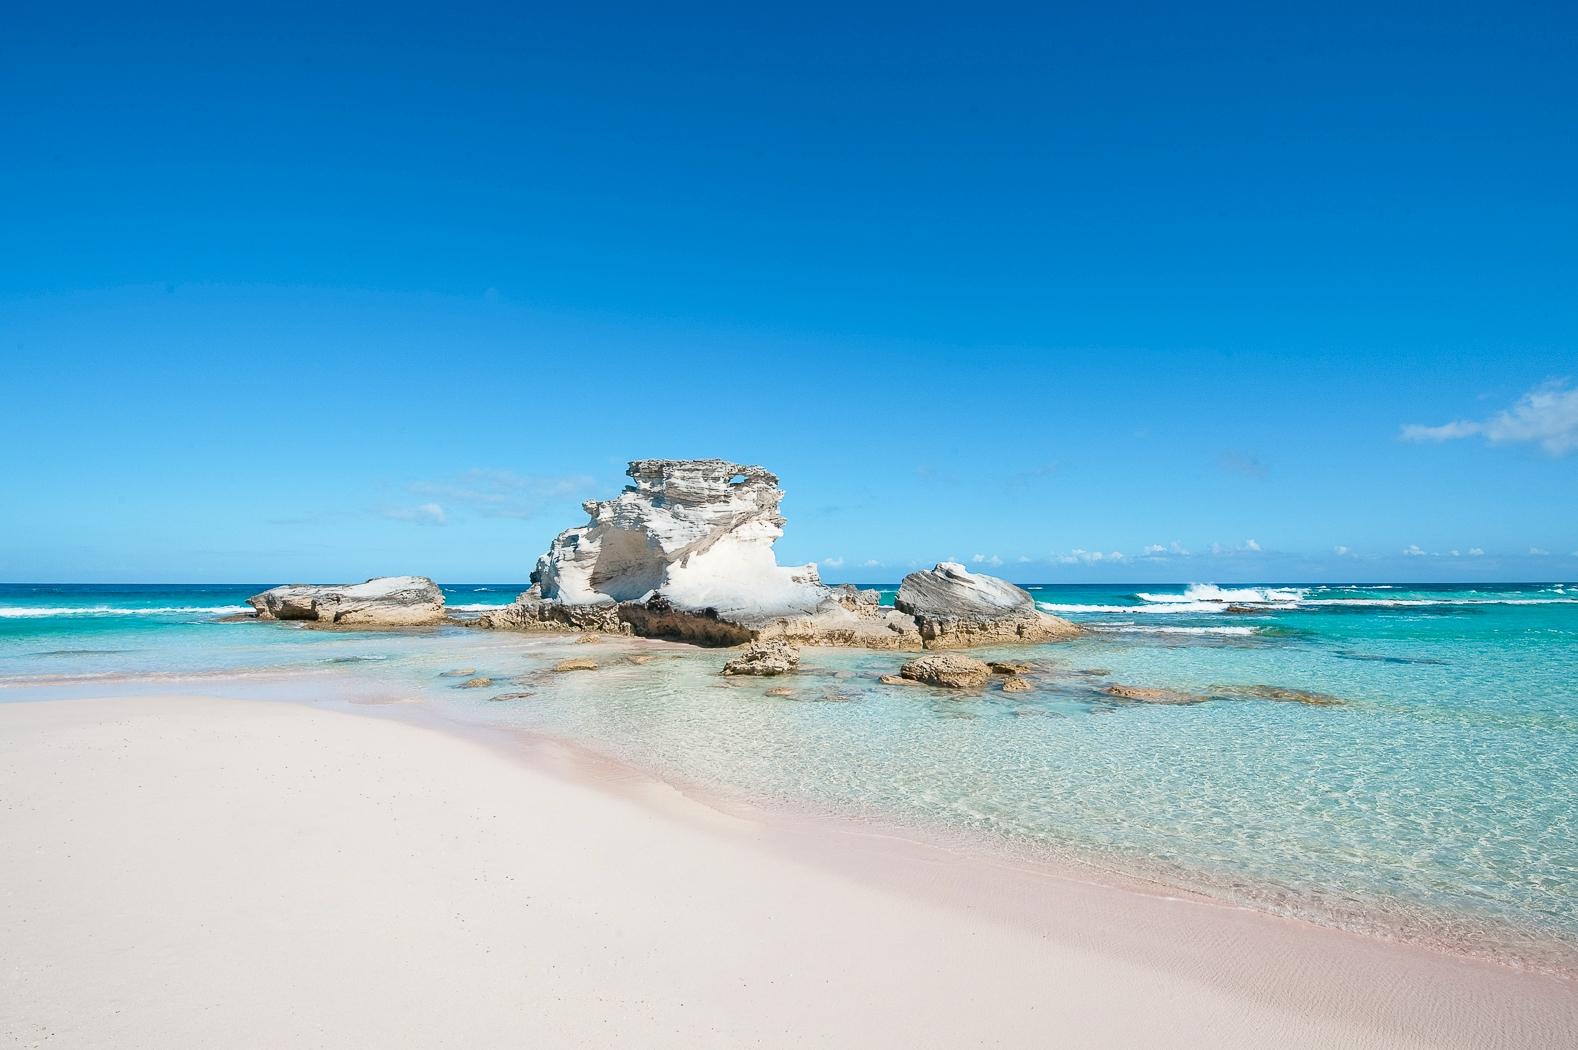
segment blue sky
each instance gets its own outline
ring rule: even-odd
[[[19,8],[0,37],[0,580],[313,580],[415,571],[450,580],[521,580],[555,531],[581,520],[580,500],[617,491],[627,458],[712,455],[768,465],[787,487],[783,562],[821,561],[828,579],[892,580],[914,564],[954,556],[1029,582],[1578,578],[1578,82],[1572,5],[1321,5],[1296,14],[1243,4],[850,7],[846,5],[543,8],[271,7],[230,15],[204,7]]]

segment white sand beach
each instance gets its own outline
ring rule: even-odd
[[[1578,990],[1570,981],[1417,950],[1216,904],[1102,885],[834,824],[780,826],[719,807],[611,764],[567,762],[556,768],[475,740],[397,721],[284,702],[166,696],[0,703],[0,1045],[22,1047],[422,1047],[551,1046],[732,1047],[1559,1047],[1578,1043]]]

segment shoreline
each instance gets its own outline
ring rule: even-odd
[[[1241,887],[1237,898],[1190,869],[1148,871],[1106,864],[1096,855],[947,825],[910,820],[885,810],[764,795],[734,785],[709,783],[554,732],[456,717],[423,699],[388,698],[383,684],[360,678],[349,668],[282,666],[245,671],[227,670],[136,674],[0,683],[0,704],[98,698],[106,686],[122,685],[120,696],[159,696],[189,681],[204,689],[230,684],[234,691],[211,694],[214,699],[285,703],[395,721],[464,739],[535,771],[550,773],[576,786],[617,793],[644,804],[665,791],[728,817],[758,821],[788,839],[796,837],[899,843],[992,866],[1024,870],[1040,877],[1160,898],[1179,899],[1434,956],[1578,983],[1578,949],[1562,941],[1546,940],[1522,949],[1492,950],[1477,942],[1430,937],[1388,922],[1384,913],[1360,912],[1360,919],[1346,923],[1333,914],[1280,910]],[[635,650],[690,650],[689,644],[652,639],[617,639]],[[287,687],[297,683],[312,687],[328,685],[325,696],[305,697]],[[575,636],[544,635],[531,639],[546,648]],[[6,689],[42,694],[6,702]],[[1008,915],[1009,922],[1021,922],[1034,916]]]
[[[1344,1045],[1557,1046],[1578,1030],[1571,981],[1346,932],[1193,895],[1086,879],[855,824],[816,818],[785,820],[785,813],[684,788],[594,751],[535,734],[456,723],[431,710],[396,704],[396,717],[366,717],[371,706],[344,699],[181,699],[164,692],[130,705],[123,699],[0,703],[1,742],[17,722],[162,719],[172,708],[198,706],[198,726],[217,732],[235,716],[271,722],[296,722],[296,715],[266,716],[264,708],[303,712],[317,736],[335,719],[337,734],[354,744],[398,729],[414,752],[436,755],[432,768],[409,770],[418,780],[458,773],[452,756],[457,748],[513,784],[596,808],[625,807],[613,825],[648,842],[702,835],[712,846],[745,851],[751,864],[783,873],[789,900],[816,888],[836,899],[857,889],[902,910],[920,928],[963,923],[970,939],[1006,937],[1016,942],[1019,967],[1053,967],[1068,981],[1092,968],[1106,978],[1159,984],[1167,1002],[1213,1000],[1232,1017],[1269,1010],[1292,1045],[1317,1045],[1339,1033]],[[642,897],[641,876],[630,870],[626,888],[602,896],[604,906]],[[534,800],[528,795],[513,800],[507,814],[526,815]],[[1094,1020],[1072,1005],[1059,1026]],[[1014,981],[994,958],[985,961],[995,980]],[[827,898],[799,919],[820,924]],[[732,876],[723,879],[729,895],[750,893]],[[1152,1045],[1177,1045],[1161,1036],[1174,1021],[1158,1025]],[[1210,1041],[1217,1046],[1230,1034],[1217,1030]],[[446,828],[429,825],[425,831],[443,837]],[[887,958],[887,966],[906,966],[904,958]]]

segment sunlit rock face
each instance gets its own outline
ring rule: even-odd
[[[576,605],[646,601],[659,592],[677,608],[715,610],[721,615],[757,616],[805,614],[827,598],[814,565],[778,566],[772,548],[785,523],[778,509],[783,495],[776,476],[760,467],[710,460],[637,460],[626,471],[635,482],[612,500],[586,502],[590,523],[561,533],[538,562],[533,578],[542,599]]]

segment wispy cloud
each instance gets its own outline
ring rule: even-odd
[[[1532,556],[1542,557],[1550,554],[1549,550],[1536,546],[1534,547],[1530,547],[1528,553]]]
[[[1480,435],[1491,444],[1534,442],[1552,455],[1565,455],[1578,449],[1578,387],[1570,387],[1567,380],[1554,380],[1528,392],[1511,407],[1487,419],[1479,421],[1459,420],[1437,425],[1406,424],[1400,429],[1401,440],[1415,442],[1441,442]]]
[[[994,566],[1000,566],[1003,562],[1000,556],[995,554],[987,555],[978,553],[972,556],[971,561],[975,564],[984,564]]]
[[[1428,555],[1428,552],[1424,550],[1417,544],[1410,544],[1401,551],[1402,555],[1409,557],[1423,557]]]
[[[845,563],[844,557],[825,557],[818,562],[821,566],[829,568],[841,568]]]
[[[530,518],[547,504],[583,495],[595,487],[594,479],[586,475],[541,476],[520,474],[507,470],[488,468],[473,468],[449,479],[413,481],[409,487],[414,494],[442,500],[449,504],[468,507],[487,517]]]
[[[1219,454],[1217,462],[1223,470],[1261,481],[1269,475],[1269,466],[1253,453],[1237,450],[1226,450]]]
[[[394,520],[429,526],[440,526],[446,524],[447,520],[444,508],[438,502],[429,502],[412,507],[404,507],[388,508],[382,511],[383,516]]]
[[[1345,545],[1338,545],[1333,548],[1333,554],[1339,557],[1346,557],[1353,554],[1352,548]]]

